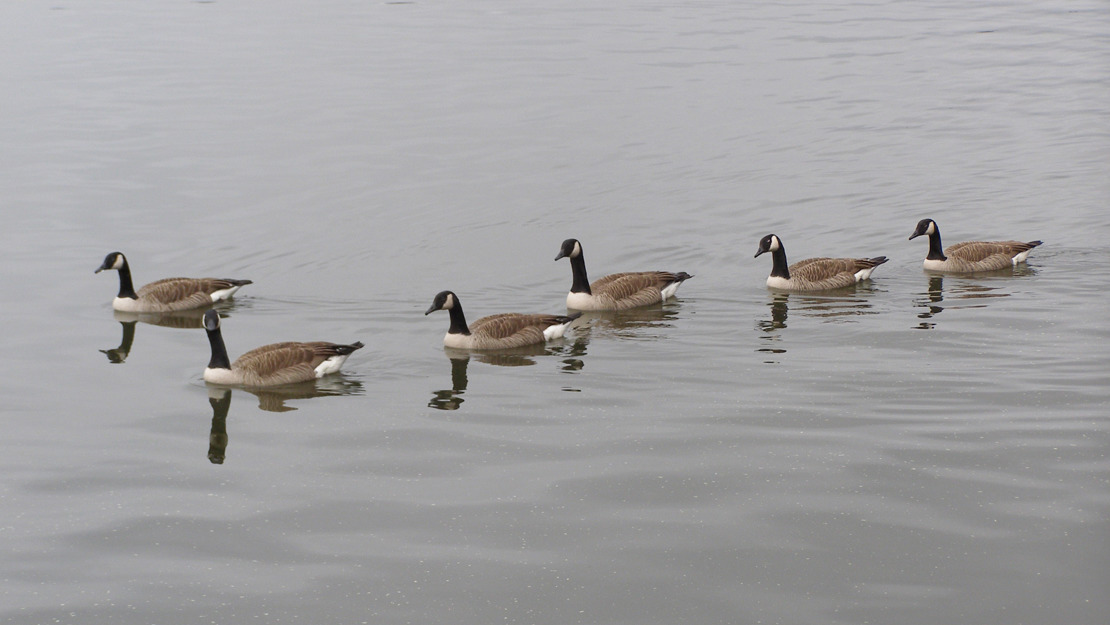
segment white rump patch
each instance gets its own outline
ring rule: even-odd
[[[347,359],[349,355],[336,355],[327,359],[315,368],[315,377],[320,378],[326,375],[338,372]]]
[[[572,322],[568,322],[550,326],[543,331],[544,338],[549,341],[555,339],[562,338],[564,335],[566,330]]]
[[[240,289],[242,285],[239,285],[226,289],[215,291],[211,294],[211,299],[213,303],[228,299],[229,299]]]
[[[862,269],[855,274],[855,281],[858,282],[869,279],[875,267]]]
[[[1032,250],[1027,250],[1018,254],[1012,258],[1012,262],[1015,266],[1018,264],[1026,261],[1029,254]]]
[[[661,299],[665,301],[666,300],[672,297],[674,297],[678,289],[682,283],[676,281],[666,286],[661,292]]]

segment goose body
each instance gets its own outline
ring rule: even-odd
[[[208,310],[204,316],[204,324],[210,343],[212,355],[203,375],[204,381],[216,384],[252,387],[274,386],[308,381],[338,372],[351,353],[364,346],[361,342],[345,345],[326,342],[283,342],[263,346],[247,352],[231,363],[228,357],[220,329],[220,319],[217,310]]]
[[[541,343],[562,337],[572,321],[580,317],[581,313],[569,315],[505,313],[484,317],[468,325],[458,298],[452,291],[443,291],[436,295],[430,308],[426,311],[425,316],[437,310],[447,310],[450,317],[450,327],[444,338],[444,345],[451,348],[481,350],[516,348]]]
[[[251,280],[208,278],[169,278],[156,281],[145,285],[136,291],[133,286],[129,265],[125,256],[119,252],[113,252],[107,255],[103,263],[94,273],[98,273],[104,270],[115,270],[119,271],[120,287],[119,292],[113,301],[113,307],[116,311],[139,313],[156,312],[169,312],[201,308],[232,297],[242,286],[253,283]]]
[[[783,244],[777,235],[771,234],[761,239],[755,258],[766,252],[772,253],[773,265],[772,270],[767,280],[767,286],[775,289],[791,291],[814,291],[836,289],[853,285],[863,280],[869,279],[875,268],[889,260],[884,256],[869,258],[813,258],[800,261],[792,265],[788,265]]]
[[[956,273],[966,273],[992,271],[1012,267],[1027,260],[1029,253],[1033,248],[1042,244],[1040,240],[1026,242],[1014,241],[973,241],[957,243],[947,248],[942,247],[939,228],[933,219],[922,219],[909,239],[924,235],[929,237],[929,251],[923,265],[926,270]]]
[[[683,282],[693,276],[683,272],[674,273],[662,271],[632,272],[611,274],[590,283],[587,277],[581,243],[575,239],[567,239],[562,244],[555,261],[565,257],[570,259],[573,281],[566,302],[567,308],[584,311],[602,311],[625,310],[660,303],[674,296]]]

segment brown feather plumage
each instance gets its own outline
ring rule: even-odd
[[[663,271],[650,271],[646,272],[633,272],[610,274],[591,283],[590,288],[595,299],[602,305],[602,309],[615,310],[622,310],[654,304],[662,301],[662,289],[677,280],[676,274]]]

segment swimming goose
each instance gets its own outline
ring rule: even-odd
[[[772,253],[773,265],[771,273],[767,280],[767,286],[776,289],[794,291],[807,291],[828,290],[850,286],[865,279],[869,279],[874,269],[888,260],[885,256],[870,258],[814,258],[803,260],[788,266],[783,244],[777,235],[771,234],[761,238],[755,258],[766,252]]]
[[[694,277],[684,272],[674,273],[661,271],[633,272],[611,274],[590,283],[587,276],[581,243],[575,239],[567,239],[562,244],[555,261],[565,257],[570,259],[573,281],[566,303],[568,308],[586,311],[600,311],[623,310],[659,303],[674,296],[683,281]]]
[[[272,386],[313,380],[338,371],[351,353],[364,346],[361,342],[345,345],[326,342],[282,342],[259,347],[240,356],[234,363],[230,363],[221,333],[219,313],[209,309],[204,316],[204,324],[211,347],[211,359],[202,376],[206,382],[225,385],[238,385],[250,387]]]
[[[93,273],[98,273],[104,270],[115,270],[119,272],[120,286],[119,293],[113,301],[113,309],[124,312],[168,312],[200,308],[231,297],[239,288],[253,282],[248,280],[205,278],[168,278],[147,284],[135,292],[128,261],[121,252],[112,252],[105,257],[103,264]]]
[[[452,291],[442,291],[436,295],[431,306],[424,314],[427,315],[438,310],[448,310],[450,318],[450,327],[444,338],[444,345],[453,348],[482,350],[516,348],[562,337],[570,323],[582,313],[568,315],[505,313],[483,317],[468,326],[458,297]]]
[[[1029,253],[1033,248],[1042,244],[1040,240],[1027,242],[1011,241],[973,241],[957,243],[946,249],[942,248],[940,233],[936,222],[931,219],[922,219],[909,239],[924,235],[929,235],[929,251],[923,264],[926,270],[960,273],[991,271],[1008,268],[1026,261]]]

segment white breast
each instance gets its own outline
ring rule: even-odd
[[[769,276],[767,280],[767,287],[786,290],[790,290],[793,286],[791,280],[776,276]]]
[[[203,379],[207,382],[215,384],[234,385],[240,382],[239,377],[232,370],[224,368],[208,368],[206,367],[203,374]]]
[[[138,299],[116,297],[113,301],[113,309],[122,312],[144,312]]]
[[[594,310],[597,306],[596,300],[592,294],[568,292],[566,304],[568,308],[579,310]]]
[[[469,348],[469,339],[468,335],[447,333],[444,338],[444,346],[453,348],[464,349]]]
[[[925,259],[923,265],[924,269],[928,270],[941,271],[945,270],[947,262],[946,260],[937,260]]]

